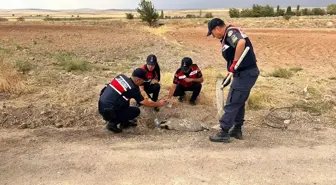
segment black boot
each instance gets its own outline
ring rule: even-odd
[[[211,136],[209,137],[210,141],[215,142],[221,142],[228,143],[232,142],[230,140],[229,130],[221,130],[217,135],[213,136]]]
[[[241,127],[234,127],[230,132],[230,137],[233,137],[239,140],[243,140],[243,137]]]
[[[184,100],[184,96],[180,96],[178,99],[180,103],[181,101],[181,104]]]
[[[126,129],[130,127],[136,127],[137,125],[137,120],[135,119],[133,120],[131,120],[123,122],[120,124],[120,128],[122,129]]]
[[[115,133],[121,133],[122,131],[123,130],[117,127],[118,123],[114,122],[108,122],[106,125],[106,129]]]
[[[189,104],[195,106],[196,105],[196,101],[194,100],[190,100],[189,102],[191,103]]]

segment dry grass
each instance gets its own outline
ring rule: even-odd
[[[282,68],[280,68],[273,71],[273,72],[269,74],[270,76],[279,78],[283,78],[288,79],[293,76],[293,73],[289,70]]]
[[[10,64],[6,62],[1,58],[0,59],[0,67],[1,71],[0,76],[0,92],[3,93],[10,93],[19,94],[27,91],[28,90],[26,86],[24,84],[22,80],[23,80],[21,74],[16,71],[14,67]]]
[[[309,113],[313,115],[320,115],[332,110],[335,105],[334,103],[329,101],[324,101],[320,100],[318,101],[304,102],[300,102],[296,104],[295,103],[295,107],[301,109],[301,110]]]
[[[261,91],[256,91],[258,92],[253,92],[251,93],[247,102],[246,108],[249,110],[258,110],[266,108],[268,108],[270,104],[271,99],[269,95]]]
[[[303,70],[303,68],[299,67],[294,67],[289,69],[290,71],[295,73]]]
[[[162,36],[171,29],[167,26],[165,25],[163,26],[161,26],[156,28],[154,27],[155,28],[151,27],[143,27],[145,31],[150,32],[150,33],[155,35]]]

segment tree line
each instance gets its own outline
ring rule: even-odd
[[[317,8],[307,9],[309,8],[300,9],[300,5],[297,5],[296,10],[292,10],[292,6],[288,6],[285,11],[285,9],[281,9],[279,5],[277,6],[276,11],[274,7],[268,5],[264,6],[255,4],[249,9],[244,9],[240,10],[235,8],[231,8],[229,11],[229,15],[231,18],[248,17],[265,17],[286,16],[294,16],[321,15],[325,15],[327,14],[332,15],[336,15],[336,4],[332,4],[328,5],[327,9],[321,8]]]

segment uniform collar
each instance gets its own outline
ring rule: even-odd
[[[223,38],[219,41],[221,42],[222,44],[224,40],[227,34],[226,34],[229,28],[233,26],[232,25],[228,25],[225,30]]]

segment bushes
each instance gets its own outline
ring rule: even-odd
[[[313,15],[325,15],[326,13],[324,9],[318,8],[313,8],[312,11]]]
[[[134,19],[134,15],[131,13],[126,13],[126,18],[129,19]]]
[[[210,12],[209,12],[205,14],[205,18],[213,18],[213,14]]]
[[[276,12],[275,15],[276,16],[284,16],[285,14],[285,10],[281,9],[278,9],[280,10]]]
[[[289,21],[291,17],[292,16],[287,14],[283,16],[284,19],[288,21],[288,19]]]
[[[301,10],[301,14],[305,16],[312,15],[313,15],[313,13],[310,9],[306,8],[305,8]]]
[[[240,12],[240,16],[243,17],[252,17],[252,11],[249,9],[244,9]]]
[[[20,17],[16,19],[18,20],[17,21],[23,22],[24,21],[25,21],[24,17]]]
[[[231,8],[229,11],[229,16],[232,18],[239,18],[240,17],[240,13],[238,9],[234,8]]]
[[[187,13],[186,18],[196,18],[196,15],[188,14]]]
[[[275,15],[274,8],[268,5],[267,5],[263,7],[262,7],[261,11],[261,15],[264,17],[273,17]]]
[[[264,6],[259,6],[261,5],[254,4],[252,8],[253,9],[242,9],[240,12],[238,9],[232,8],[229,10],[229,14],[231,18],[244,17],[272,17],[278,14],[279,11],[282,11],[279,9],[275,14],[274,8],[268,5]]]
[[[246,17],[267,17],[280,16],[284,16],[285,19],[290,19],[291,16],[297,16],[306,15],[304,16],[311,15],[324,15],[327,13],[332,15],[336,14],[336,4],[334,4],[328,5],[327,10],[320,8],[315,8],[311,9],[305,8],[301,10],[300,9],[300,5],[297,5],[296,10],[293,11],[291,6],[287,6],[286,12],[284,9],[280,9],[280,7],[278,4],[277,8],[275,13],[274,8],[274,7],[268,5],[264,6],[259,6],[261,5],[254,4],[251,9],[242,9],[240,12],[239,9],[233,8],[229,9],[229,14],[231,18]]]
[[[25,74],[31,70],[32,70],[33,66],[29,61],[23,60],[18,60],[15,65],[18,71],[23,72],[21,73]]]
[[[336,15],[336,4],[331,4],[327,6],[327,13],[331,15]]]

